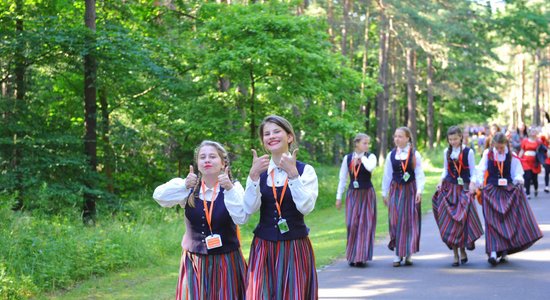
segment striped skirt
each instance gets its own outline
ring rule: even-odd
[[[295,240],[281,241],[273,242],[254,237],[250,250],[249,265],[247,278],[246,299],[285,300],[289,299],[302,300],[318,299],[318,286],[314,255],[311,243],[308,237]]]
[[[230,299],[240,300],[245,298],[245,289],[246,263],[240,249],[228,253],[215,255],[208,255],[192,253],[184,250],[182,256],[179,277],[176,292],[176,300],[201,299],[207,300]]]
[[[451,250],[453,247],[466,248],[472,251],[475,247],[475,242],[483,233],[482,225],[478,215],[473,196],[470,196],[469,193],[464,191],[463,186],[443,181],[440,190],[436,191],[432,199],[433,213],[439,228],[442,240]]]
[[[348,262],[354,263],[358,262],[363,263],[372,260],[374,239],[375,235],[377,214],[376,207],[376,195],[373,187],[368,189],[348,189],[346,197],[346,216],[347,236],[346,257]]]
[[[488,254],[492,251],[496,251],[499,256],[505,251],[510,254],[524,250],[528,248],[543,236],[526,198],[523,188],[509,185],[505,188],[491,185],[487,185],[483,190],[482,195],[482,203],[485,220],[486,252]]]
[[[408,256],[419,251],[421,224],[421,205],[415,203],[415,199],[417,190],[415,180],[405,185],[392,181],[389,193],[388,213],[390,241],[388,245],[389,250],[395,251],[396,255],[402,257]]]

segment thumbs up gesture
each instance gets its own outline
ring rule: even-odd
[[[268,169],[269,165],[270,159],[269,155],[266,154],[262,156],[258,157],[257,153],[255,149],[252,149],[253,159],[252,165],[250,170],[249,173],[249,177],[254,181],[255,181],[259,180],[260,174]]]
[[[189,173],[186,178],[185,183],[186,188],[189,189],[190,189],[196,186],[198,178],[194,171],[193,165],[190,165],[189,172]]]
[[[288,178],[291,179],[297,178],[299,175],[296,165],[297,155],[298,149],[296,149],[291,153],[293,154],[284,153],[281,158],[279,167],[280,167],[288,174]]]
[[[233,188],[233,184],[230,179],[229,174],[229,168],[230,167],[226,166],[223,173],[221,173],[218,177],[218,181],[221,187],[222,187],[227,191],[231,190]]]

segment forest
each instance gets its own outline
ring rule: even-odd
[[[550,111],[550,4],[543,0],[447,0],[291,0],[287,1],[103,0],[0,0],[0,299],[20,299],[67,288],[93,275],[104,275],[122,267],[136,267],[124,246],[126,233],[136,234],[160,222],[173,222],[179,212],[161,212],[150,197],[155,186],[174,177],[186,177],[195,147],[205,138],[221,142],[231,152],[232,172],[241,182],[245,182],[252,159],[251,149],[261,149],[257,126],[266,115],[275,114],[288,118],[296,129],[300,159],[335,173],[343,156],[351,150],[351,139],[362,131],[372,136],[371,148],[381,162],[393,145],[392,135],[396,127],[407,126],[413,131],[415,145],[424,153],[445,145],[445,132],[450,125],[485,126],[495,123],[515,130],[519,123],[546,126],[545,113]],[[55,254],[76,247],[73,265],[55,264]],[[169,255],[165,240],[149,244],[145,235],[134,251],[142,246]],[[337,182],[328,183],[326,199],[318,208],[330,207]],[[74,244],[54,244],[47,239],[74,236]],[[51,252],[45,261],[34,251],[42,246]],[[171,240],[177,249],[181,231]]]

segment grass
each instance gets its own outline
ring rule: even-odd
[[[60,299],[64,300],[75,299],[173,299],[178,273],[180,254],[177,250],[147,267],[128,269],[83,281],[67,291],[61,291],[41,296],[37,299]],[[343,256],[345,252],[346,236],[344,209],[336,210],[334,206],[338,172],[338,168],[330,166],[315,166],[319,179],[319,197],[314,211],[306,217],[306,222],[310,229],[310,236],[315,252],[317,269],[324,266]],[[442,170],[433,166],[431,162],[436,160],[440,165],[439,158],[441,151],[426,153],[422,164],[426,174],[426,187],[423,194],[422,211],[425,212],[431,209],[431,198],[438,182]],[[377,191],[377,197],[378,219],[376,236],[380,238],[385,237],[388,229],[387,210],[383,204],[380,194],[382,168],[376,168],[373,175],[373,183]],[[248,223],[241,228],[242,238],[242,251],[247,260],[250,244],[253,236],[252,232],[258,221],[259,217],[256,213]],[[181,220],[176,220],[163,225],[168,227],[162,231],[180,232],[184,230]],[[180,240],[176,239],[172,242],[179,244]],[[149,259],[156,260],[155,256]]]

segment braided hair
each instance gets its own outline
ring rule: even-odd
[[[195,148],[194,153],[194,161],[197,165],[199,153],[202,148],[206,146],[210,146],[215,148],[225,167],[229,167],[229,171],[228,173],[229,179],[233,182],[233,178],[231,170],[230,165],[229,155],[225,148],[219,143],[214,141],[208,140],[203,140],[199,146]],[[203,173],[199,172],[196,185],[193,187],[192,191],[189,195],[187,201],[190,207],[195,207],[195,198],[199,196],[200,187],[202,180],[202,174]]]

